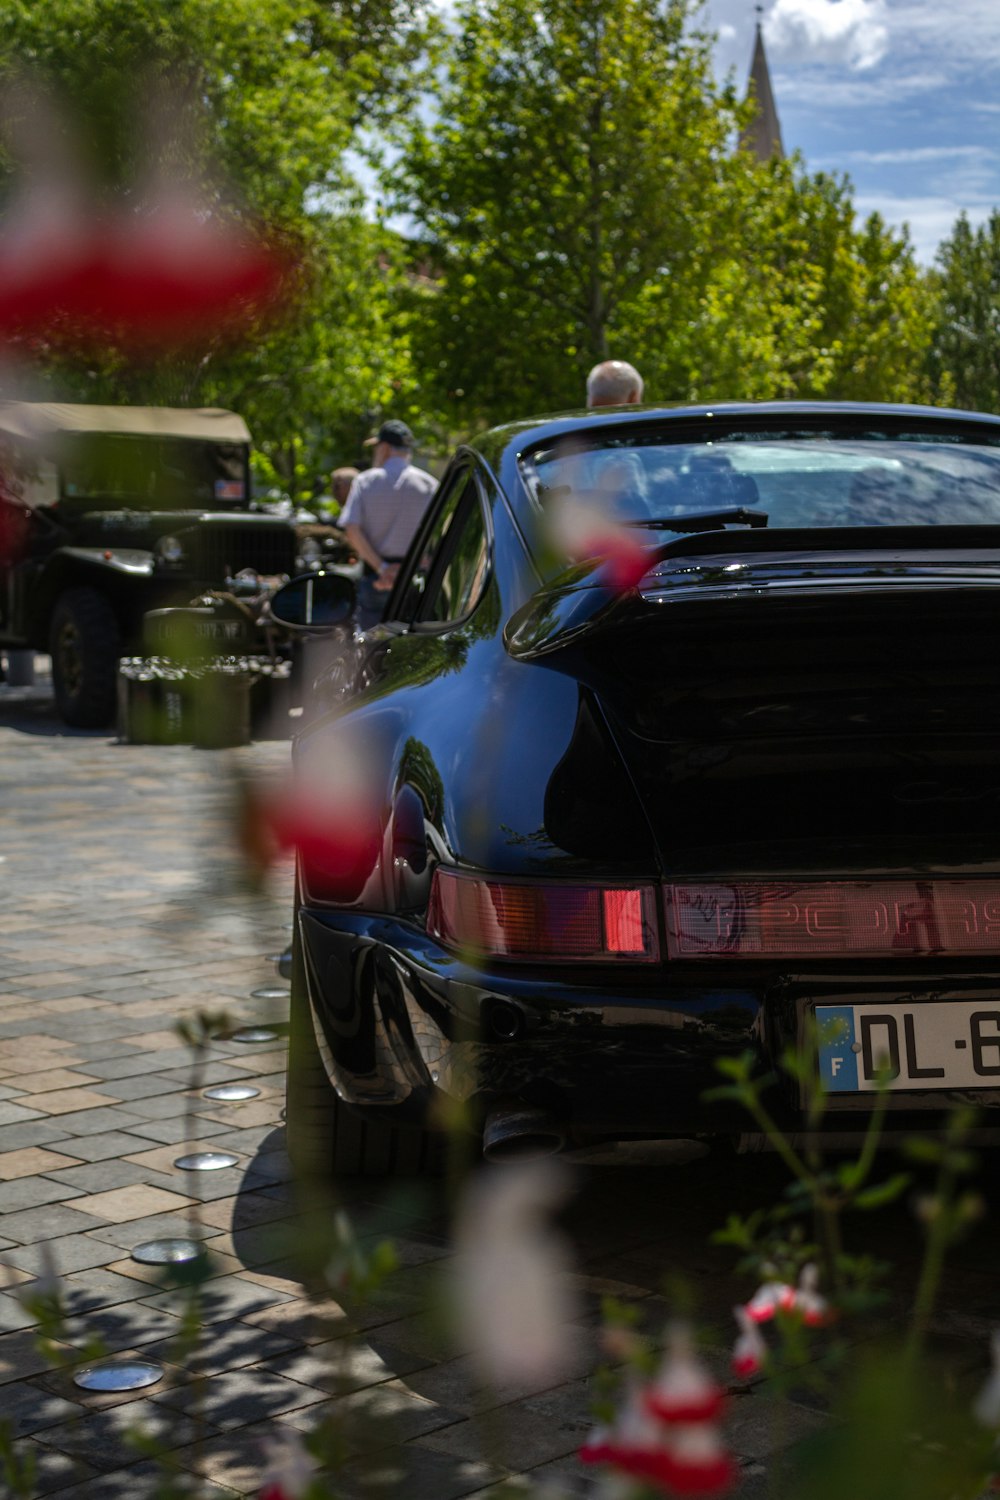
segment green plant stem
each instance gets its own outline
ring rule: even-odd
[[[913,1316],[905,1348],[906,1359],[912,1367],[921,1352],[941,1282],[945,1258],[951,1239],[950,1207],[956,1184],[956,1172],[950,1157],[947,1153],[942,1163],[935,1192],[938,1211],[930,1223],[926,1249],[915,1299]]]
[[[748,1110],[792,1174],[815,1196],[816,1186],[815,1176],[791,1145],[752,1090],[747,1090],[744,1095],[744,1102]]]

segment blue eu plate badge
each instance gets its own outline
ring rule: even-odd
[[[818,1061],[822,1086],[827,1092],[857,1092],[859,1087],[855,1026],[855,1008],[851,1006],[818,1006],[815,1011],[817,1030]]]

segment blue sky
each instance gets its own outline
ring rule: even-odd
[[[928,265],[962,209],[977,223],[1000,203],[1000,0],[764,0],[764,35],[786,151],[798,147],[810,169],[847,172],[855,185],[855,204],[862,215],[877,209],[894,226],[907,222],[919,259]],[[717,60],[721,72],[734,68],[741,91],[749,69],[756,17],[752,0],[706,0],[707,27],[719,33]]]

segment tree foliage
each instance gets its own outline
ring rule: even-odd
[[[971,410],[1000,411],[1000,210],[994,210],[983,225],[974,229],[964,213],[939,249],[934,276],[934,324],[929,359],[930,375],[938,398]]]
[[[918,391],[926,336],[917,271],[906,239],[875,218],[856,230],[848,183],[806,173],[797,159],[762,164],[734,144],[747,112],[712,76],[709,39],[693,28],[690,0],[464,0],[432,115],[411,125],[405,142],[402,204],[413,217],[440,278],[438,296],[425,300],[417,336],[421,363],[461,424],[580,404],[588,366],[609,355],[630,359],[642,369],[653,400],[800,395],[905,397]]]
[[[144,179],[165,170],[190,179],[214,215],[253,223],[295,245],[304,265],[299,297],[281,326],[263,328],[245,348],[233,352],[217,340],[211,327],[189,357],[140,369],[110,353],[81,366],[51,357],[46,368],[60,390],[81,400],[231,404],[247,417],[260,447],[284,486],[294,488],[319,467],[353,459],[374,411],[405,396],[412,386],[404,310],[398,304],[402,273],[394,239],[368,218],[348,164],[360,128],[389,118],[408,101],[414,60],[425,44],[423,0],[45,0],[0,0],[0,22],[6,42],[0,73],[29,74],[54,93],[79,144],[80,163],[93,167],[94,190],[125,204],[141,195]]]

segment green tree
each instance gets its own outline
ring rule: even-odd
[[[430,244],[431,259],[443,277],[442,295],[431,308],[434,338],[423,351],[448,392],[465,391],[455,405],[472,418],[542,406],[579,404],[582,376],[593,362],[616,352],[613,335],[622,309],[652,281],[705,253],[714,190],[737,114],[733,96],[712,83],[708,39],[685,37],[686,2],[646,0],[491,0],[483,4],[465,0],[431,122],[415,121],[406,140],[400,200]]]
[[[709,38],[691,27],[693,4],[683,0],[463,0],[447,57],[436,113],[411,125],[405,141],[400,204],[412,215],[440,277],[437,296],[423,294],[423,315],[416,336],[421,365],[461,424],[581,404],[586,369],[607,355],[631,358],[642,370],[654,400],[808,394],[901,396],[913,392],[920,377],[925,337],[918,292],[920,279],[907,242],[875,219],[856,231],[849,183],[806,173],[799,159],[761,163],[734,144],[747,109],[713,79]]]
[[[232,404],[247,416],[262,453],[290,489],[331,461],[353,459],[373,413],[413,389],[404,310],[398,307],[403,272],[394,238],[369,221],[348,167],[348,153],[370,126],[390,118],[411,96],[410,78],[426,37],[425,0],[47,0],[43,6],[0,0],[0,25],[6,42],[0,75],[28,71],[57,95],[104,192],[123,204],[140,197],[146,176],[165,166],[192,176],[216,216],[259,224],[297,246],[305,267],[297,303],[281,326],[265,326],[239,350],[228,348],[207,326],[203,343],[183,358],[139,368],[108,352],[81,365],[52,356],[45,367],[59,390],[86,400]]]
[[[925,283],[905,235],[889,229],[876,214],[856,229],[850,185],[846,179],[805,172],[797,157],[760,164],[740,153],[727,184],[730,237],[699,279],[683,278],[678,285],[650,284],[636,308],[630,335],[657,392],[667,399],[766,399],[800,397],[890,401],[923,398],[927,385],[923,367],[929,331]]]
[[[1000,210],[994,210],[984,224],[974,230],[965,214],[961,215],[949,236],[940,247],[932,280],[934,295],[934,322],[929,359],[930,376],[939,399],[972,410],[1000,411]]]

